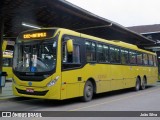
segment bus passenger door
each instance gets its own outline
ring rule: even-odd
[[[61,95],[62,99],[71,98],[80,96],[80,84],[82,81],[82,70],[80,69],[82,66],[82,58],[81,60],[82,55],[81,53],[82,47],[81,43],[80,38],[71,36],[64,36],[62,42],[62,87],[63,91]],[[72,41],[73,45],[73,50],[72,52],[68,51],[67,44],[68,44],[67,42],[68,40]]]

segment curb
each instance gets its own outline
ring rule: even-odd
[[[0,102],[2,101],[12,99],[17,97],[15,96],[11,95],[13,96],[10,96],[2,97],[2,99],[0,95]]]

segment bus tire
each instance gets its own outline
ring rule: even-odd
[[[83,94],[82,100],[85,102],[91,101],[93,96],[93,85],[91,81],[87,81],[85,84]]]
[[[147,78],[143,77],[141,88],[142,90],[146,89],[146,83],[147,85],[146,79]]]
[[[141,85],[139,77],[137,77],[135,86],[134,90],[135,88],[135,91],[139,91],[141,86]]]

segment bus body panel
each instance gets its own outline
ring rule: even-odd
[[[56,76],[59,76],[57,75],[55,75],[55,74],[51,76],[40,82],[29,81],[26,82],[26,81],[19,80],[16,76],[13,77],[14,81],[12,85],[14,95],[18,96],[31,97],[37,98],[52,99],[61,99],[60,95],[61,85],[61,78],[59,78],[59,79],[56,83],[54,87],[53,86],[49,87],[47,87],[47,85],[49,82],[50,81],[54,79],[55,79]],[[30,96],[28,91],[27,93],[28,88],[29,89],[33,90],[33,92],[37,92],[37,96],[36,94],[34,95],[33,96],[31,91],[30,95],[31,94]],[[45,93],[47,94],[42,95],[38,95],[42,93],[39,92],[43,92],[45,91],[49,91]],[[21,90],[22,92],[20,93],[19,94],[17,89]],[[29,85],[30,83],[31,82],[32,85]]]
[[[12,67],[2,67],[2,71],[6,72],[7,74],[6,79],[9,80],[7,79],[12,79],[13,77]]]

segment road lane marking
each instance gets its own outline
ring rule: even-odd
[[[79,108],[66,111],[67,112],[73,112],[79,110],[86,109],[84,108],[89,108],[97,106],[106,104],[118,101],[130,98],[137,96],[138,96],[151,93],[157,91],[159,91],[160,89],[159,87],[158,89],[156,89],[145,92],[134,95],[132,95],[125,97],[117,99],[112,100],[105,102],[101,103],[88,106],[85,107],[81,107]],[[34,118],[31,120],[40,120],[40,118]]]
[[[131,98],[133,97],[142,95],[150,93],[157,91],[159,91],[160,89],[159,87],[158,89],[156,89],[145,92],[134,95],[129,95],[131,96],[124,97],[117,99],[115,99],[101,103],[96,104],[83,107],[81,107],[74,109],[68,111],[75,111],[84,109],[94,107],[101,105],[102,105],[114,102],[126,99]]]

